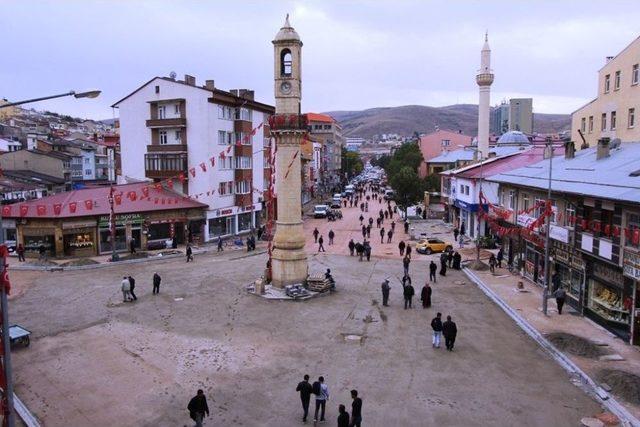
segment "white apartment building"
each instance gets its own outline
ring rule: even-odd
[[[198,86],[193,76],[185,75],[183,82],[170,77],[155,77],[113,105],[119,109],[121,157],[121,174],[118,178],[119,182],[149,179],[162,182],[166,188],[169,179],[173,188],[209,206],[205,220],[198,231],[207,242],[221,236],[234,235],[255,228],[262,207],[263,193],[268,187],[270,172],[265,161],[265,148],[269,150],[269,134],[268,117],[274,114],[275,107],[255,101],[253,91],[241,89],[228,92],[215,88],[213,80],[207,80],[205,86]],[[215,166],[210,162],[213,157]]]

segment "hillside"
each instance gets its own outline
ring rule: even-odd
[[[432,132],[437,125],[440,129],[460,130],[467,135],[477,135],[478,105],[460,104],[442,107],[433,107],[413,105],[408,106],[375,108],[359,111],[334,111],[325,113],[334,117],[342,126],[344,135],[368,138],[385,133],[394,133],[410,137],[414,132],[425,133]],[[570,115],[554,114],[534,114],[534,131],[538,133],[555,133],[570,128]]]

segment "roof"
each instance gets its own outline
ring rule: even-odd
[[[610,156],[596,161],[597,147],[577,151],[573,159],[567,159],[563,157],[554,157],[552,169],[552,191],[636,203],[640,203],[640,176],[636,177],[630,175],[639,169],[640,159],[640,142],[635,142],[621,144],[619,148],[611,149]],[[548,188],[549,160],[545,160],[493,176],[488,180],[501,183],[546,190]]]
[[[488,164],[483,164],[482,177],[487,178],[497,174],[514,170],[524,166],[534,164],[544,160],[544,147],[539,146],[527,149],[501,157],[495,158],[495,161]],[[461,173],[456,174],[455,176],[472,179],[479,179],[481,174],[479,164],[475,164],[467,170]]]
[[[106,215],[110,215],[110,206],[108,201],[110,192],[110,186],[103,186],[75,190],[11,205],[11,212],[3,212],[5,217],[50,218],[62,218]],[[155,190],[149,182],[113,186],[116,194],[121,194],[121,204],[115,204],[114,209],[116,214],[198,208],[206,208],[207,205],[187,198],[182,195],[164,188],[160,190]],[[38,215],[37,209],[39,205],[46,206],[46,214]],[[20,206],[29,206],[27,215],[20,215]],[[61,215],[55,215],[54,208],[55,204],[61,204]],[[126,195],[133,191],[137,194],[137,198],[134,202]],[[143,198],[142,187],[149,188],[148,198]],[[75,212],[70,212],[70,203],[77,203]],[[91,200],[92,208],[88,210],[86,202]],[[167,203],[162,203],[163,199]]]
[[[287,41],[291,40],[300,41],[300,37],[293,27],[292,28],[289,22],[289,16],[287,13],[286,17],[285,22],[283,26],[276,35],[274,41]]]
[[[460,150],[448,151],[432,159],[427,163],[454,163],[460,161],[473,161],[475,152],[471,150],[458,149]],[[499,157],[519,151],[521,147],[513,146],[499,146],[495,147],[490,147],[490,153],[495,153]]]
[[[310,113],[306,113],[307,118],[309,122],[317,122],[332,123],[335,121],[331,116],[324,114],[315,113],[309,112]]]
[[[69,161],[74,156],[58,151],[46,151],[35,149],[31,150],[24,150],[25,151],[31,153],[50,157],[65,161]],[[10,152],[3,155],[11,155],[14,153],[19,153],[23,150],[17,150],[19,151]]]
[[[65,184],[65,179],[56,177],[48,175],[33,171],[27,170],[3,170],[2,172],[4,176],[18,181],[30,183],[34,183],[36,185],[61,185]]]
[[[119,103],[127,99],[157,79],[160,79],[174,83],[181,84],[197,89],[200,89],[209,92],[213,91],[202,86],[190,85],[183,81],[176,80],[168,77],[155,76],[145,83],[121,99],[114,103],[111,107],[113,108],[117,108]]]
[[[527,136],[523,132],[517,131],[510,131],[503,134],[498,138],[497,143],[498,145],[507,144],[513,144],[528,145],[532,143]]]

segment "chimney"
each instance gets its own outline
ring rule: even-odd
[[[248,100],[254,100],[255,93],[253,90],[243,89],[241,90],[240,91],[240,96],[245,99]]]
[[[232,89],[228,91],[233,95],[237,97],[239,97],[239,90],[237,89]]]
[[[206,80],[205,83],[205,88],[212,91],[215,90],[215,84],[214,80]]]
[[[191,76],[192,75],[185,74],[184,78],[184,82],[188,85],[194,86],[196,85],[196,81],[195,77]]]
[[[606,137],[598,140],[597,147],[597,153],[596,160],[600,160],[609,156],[610,147],[609,146],[610,138]]]
[[[576,150],[574,141],[569,140],[564,143],[565,155],[565,159],[571,159],[575,157],[575,152]]]

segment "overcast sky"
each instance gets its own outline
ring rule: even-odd
[[[346,110],[414,104],[436,106],[477,102],[476,76],[484,33],[488,28],[495,76],[491,97],[492,105],[508,97],[533,97],[535,112],[569,113],[595,96],[597,73],[607,55],[614,55],[639,35],[640,10],[637,1],[470,1],[346,1],[342,0],[302,1],[123,1],[61,0],[55,1],[1,0],[0,19],[3,57],[0,69],[0,97],[18,100],[78,89],[97,88],[104,92],[98,99],[69,99],[31,104],[38,109],[48,109],[62,113],[99,119],[115,117],[110,105],[154,76],[165,76],[174,71],[181,77],[186,73],[196,76],[198,84],[213,78],[220,89],[253,88],[259,101],[273,103],[272,41],[289,11],[291,22],[303,40],[303,110],[308,111]]]

